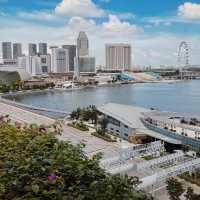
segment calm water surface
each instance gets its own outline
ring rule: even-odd
[[[162,83],[151,83],[130,85],[126,85],[110,87],[90,88],[81,90],[69,91],[55,91],[40,93],[22,95],[15,97],[15,100],[25,104],[32,105],[40,107],[63,110],[66,111],[71,111],[76,108],[85,106],[93,104],[97,106],[105,103],[112,102],[124,104],[142,106],[147,108],[154,107],[164,110],[196,114],[200,115],[200,80],[196,80],[194,81],[188,81],[177,83],[172,84]]]

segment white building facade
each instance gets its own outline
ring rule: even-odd
[[[32,77],[33,76],[48,74],[50,72],[51,64],[51,56],[49,55],[43,55],[39,56],[29,56],[19,57],[18,60],[18,67],[20,68],[24,68],[28,74],[29,73]]]
[[[67,49],[60,48],[54,47],[50,49],[52,50],[52,52],[51,57],[52,55],[51,60],[51,72],[54,73],[68,73],[69,71],[69,54]]]

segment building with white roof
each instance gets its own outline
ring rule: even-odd
[[[113,103],[109,103],[104,105],[97,108],[100,112],[104,114],[108,121],[109,122],[107,127],[108,131],[109,132],[129,141],[131,137],[136,137],[140,135],[144,135],[164,141],[168,143],[180,145],[181,141],[175,139],[152,130],[148,129],[144,124],[142,120],[147,113],[151,113],[151,110],[140,107],[125,105]]]

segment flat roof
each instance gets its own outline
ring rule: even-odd
[[[141,119],[142,118],[147,114],[151,114],[152,112],[152,110],[140,107],[133,106],[127,105],[118,104],[114,103],[103,104],[105,105],[96,108],[104,114],[113,118],[117,120],[130,127],[131,128],[136,129],[138,133],[142,133],[151,136],[169,143],[176,144],[180,144],[182,143],[178,140],[166,136],[154,131],[147,129],[142,122]]]
[[[145,113],[146,118],[147,117],[150,117],[152,119],[158,121],[156,122],[161,122],[163,123],[175,125],[175,126],[194,131],[200,131],[200,127],[188,124],[184,124],[179,121],[184,118],[184,119],[188,119],[195,118],[198,120],[200,120],[200,117],[195,115],[184,114],[180,114],[175,112],[157,111],[151,111],[153,112]]]
[[[125,105],[113,103],[107,103],[109,104],[104,104],[104,105],[97,108],[99,111],[109,116],[114,118],[119,121],[127,125],[132,128],[137,129],[141,129],[145,128],[145,127],[141,121],[140,118],[144,117],[143,113],[146,113],[152,111],[149,109],[147,109],[140,107]]]

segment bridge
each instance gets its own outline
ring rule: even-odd
[[[13,101],[0,97],[0,102],[19,108],[29,111],[39,114],[49,117],[53,118],[54,119],[64,118],[71,113],[68,112],[62,111],[61,110],[51,109],[49,109],[40,107],[32,106],[28,105]]]

